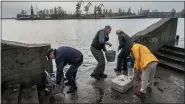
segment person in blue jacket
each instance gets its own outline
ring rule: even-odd
[[[61,79],[64,78],[63,71],[64,66],[68,64],[71,65],[67,72],[66,73],[66,77],[68,81],[68,82],[71,86],[69,90],[66,92],[69,93],[73,92],[78,89],[77,88],[75,80],[78,67],[82,64],[83,60],[83,56],[81,52],[78,50],[74,48],[66,46],[62,46],[57,49],[48,49],[47,54],[47,58],[50,59],[55,59],[57,70],[56,78],[56,82],[59,86],[60,85]]]

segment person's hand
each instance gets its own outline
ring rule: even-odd
[[[109,45],[110,48],[112,45],[111,43],[107,42],[104,44]]]
[[[111,45],[113,44],[109,43],[109,47],[113,46]]]
[[[47,56],[45,56],[46,60],[49,60]]]

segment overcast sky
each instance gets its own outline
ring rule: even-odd
[[[115,12],[118,12],[118,9],[121,8],[126,10],[127,11],[130,6],[131,8],[131,10],[137,13],[137,12],[140,8],[154,10],[154,9],[158,9],[160,11],[169,11],[173,8],[177,10],[178,11],[183,9],[184,7],[184,2],[91,2],[93,6],[91,7],[90,8],[90,12],[92,13],[95,5],[104,4],[104,7],[102,8],[108,9],[112,9],[114,13]],[[26,10],[29,14],[30,12],[30,6],[32,5],[36,12],[36,5],[38,9],[38,10],[45,9],[50,9],[56,6],[60,6],[65,10],[67,10],[67,13],[74,13],[76,8],[76,3],[78,2],[41,2],[43,0],[40,0],[40,2],[7,2],[8,1],[2,2],[2,17],[15,17],[17,13],[20,13],[21,9]],[[84,11],[84,6],[89,2],[84,2],[83,6],[82,4],[82,8]],[[96,0],[92,0],[90,1],[94,1]],[[99,0],[101,1],[103,0]]]

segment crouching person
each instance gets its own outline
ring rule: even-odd
[[[66,92],[69,93],[74,92],[77,88],[75,81],[77,71],[78,67],[82,64],[83,60],[83,56],[81,52],[78,50],[71,47],[63,46],[56,49],[50,49],[47,51],[47,55],[48,59],[55,59],[57,69],[56,82],[59,86],[61,81],[61,80],[64,76],[63,74],[63,70],[64,66],[68,64],[71,65],[67,72],[66,73],[66,77],[68,81],[71,86],[69,90]]]
[[[153,84],[154,80],[154,77],[156,69],[156,65],[157,65],[159,61],[150,51],[146,46],[136,43],[134,43],[132,48],[131,49],[131,56],[135,61],[135,67],[137,71],[137,75],[140,75],[140,73],[142,73],[141,76],[141,89],[140,90],[136,90],[135,94],[141,97],[148,91],[150,94],[152,91]],[[139,81],[140,77],[136,77],[138,78],[137,81],[138,79]]]

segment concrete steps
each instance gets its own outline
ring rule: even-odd
[[[2,101],[1,99],[2,104],[39,104],[39,98],[38,93],[37,86],[33,86],[30,88],[21,88],[20,84],[17,84],[13,85],[8,85],[8,87],[6,86],[2,86],[5,87],[5,88],[2,94]]]
[[[162,60],[167,60],[171,62],[181,64],[179,65],[184,65],[185,63],[184,58],[171,55],[165,54],[161,52],[159,52],[155,55],[158,57]]]
[[[184,72],[185,56],[184,51],[185,53],[184,49],[177,47],[166,45],[168,46],[166,46],[159,50],[160,51],[155,54],[156,56],[160,61],[159,66],[169,69],[172,69],[180,72]]]
[[[185,57],[185,55],[183,53],[174,51],[169,49],[167,49],[163,48],[158,51],[161,52],[165,54],[174,55],[172,56],[183,57],[181,58]]]
[[[3,92],[1,102],[3,104],[18,104],[19,95],[20,91],[20,84],[15,84],[17,85],[10,85],[6,86],[6,87]]]
[[[169,45],[166,45],[167,50],[168,49],[171,49],[176,51],[184,53],[185,51],[185,49],[183,48],[173,46]]]
[[[184,66],[180,65],[176,63],[170,62],[164,60],[160,60],[159,66],[169,69],[170,69],[180,72],[184,72]]]
[[[38,86],[34,86],[31,88],[22,88],[20,93],[20,97],[19,104],[24,104],[28,103],[35,104],[39,104],[38,94],[37,87]]]

